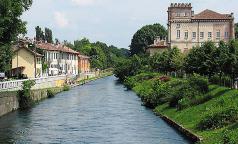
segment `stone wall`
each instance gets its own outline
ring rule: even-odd
[[[17,92],[16,91],[14,92],[1,92],[0,95],[0,116],[4,115],[5,114],[10,112],[19,108],[19,105],[17,96]]]
[[[18,100],[17,91],[12,91],[10,92],[0,92],[0,117],[8,113],[18,109],[19,108],[19,104]],[[32,90],[31,93],[31,97],[35,102],[40,101],[47,98],[48,97],[47,90],[48,89],[42,89],[38,90]],[[50,88],[55,94],[60,92],[64,90],[63,89],[62,87],[57,87],[59,88]]]

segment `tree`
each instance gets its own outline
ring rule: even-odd
[[[36,28],[35,26],[36,36],[36,40],[39,41],[41,40],[42,35],[42,31],[40,27],[38,25]]]
[[[45,40],[49,43],[53,43],[53,39],[52,30],[48,28],[45,28]]]
[[[159,37],[164,38],[167,36],[167,32],[165,28],[162,25],[158,24],[155,24],[151,25],[147,25],[143,27],[135,33],[131,41],[130,49],[131,55],[136,54],[141,54],[145,53],[146,49],[149,45],[153,44],[155,38],[159,36]]]
[[[235,39],[238,39],[238,23],[235,23]]]
[[[26,32],[26,22],[22,21],[21,19],[21,15],[22,15],[24,11],[28,10],[32,3],[32,0],[13,0],[15,1],[9,0],[0,0],[0,52],[1,50],[0,57],[0,71],[3,72],[10,70],[11,66],[12,51],[11,48],[12,42],[16,41],[18,35],[21,34],[25,34]]]
[[[218,70],[218,66],[217,57],[218,57],[217,48],[213,42],[209,41],[207,42],[206,42],[200,47],[196,47],[194,48],[190,51],[185,59],[184,67],[186,72],[189,73],[197,73],[201,75],[205,75],[209,77],[209,78],[220,70]]]

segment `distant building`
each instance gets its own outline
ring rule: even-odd
[[[78,59],[78,63],[79,73],[86,73],[90,72],[90,57],[83,55],[79,54],[78,56],[79,58]]]
[[[23,77],[31,78],[40,77],[42,76],[42,59],[43,55],[40,54],[35,52],[29,48],[27,43],[21,41],[18,45],[15,45],[13,50],[14,52],[14,54],[12,58],[12,71],[11,69],[12,76],[17,76],[24,75]]]
[[[192,9],[191,3],[172,3],[168,9],[168,43],[169,47],[177,46],[183,53],[195,46],[199,46],[206,41],[212,41],[216,43],[222,40],[226,42],[234,38],[234,18],[233,13],[229,14],[221,14],[208,9],[201,12],[195,15]]]
[[[168,49],[167,42],[165,39],[162,39],[161,41],[160,37],[158,37],[154,40],[154,44],[151,45],[147,47],[146,52],[151,56],[155,55],[157,53],[161,53],[166,50]]]
[[[79,53],[75,51],[68,47],[61,44],[57,44],[57,45],[49,43],[37,43],[36,46],[38,48],[42,50],[43,50],[44,56],[44,60],[47,65],[48,65],[48,69],[47,71],[48,75],[53,76],[51,75],[69,74],[78,75],[78,55]]]

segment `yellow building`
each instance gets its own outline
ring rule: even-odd
[[[19,45],[21,46],[16,46],[14,49],[14,54],[12,58],[12,75],[15,76],[24,75],[24,77],[30,78],[41,77],[42,75],[42,57],[44,56],[31,50],[25,45]]]

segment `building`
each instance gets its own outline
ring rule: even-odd
[[[90,57],[83,55],[79,54],[78,57],[78,63],[79,73],[86,73],[90,72]]]
[[[177,46],[183,53],[195,46],[199,46],[206,41],[212,41],[216,43],[222,40],[226,42],[234,38],[234,18],[233,13],[229,14],[221,14],[208,9],[201,12],[195,15],[192,9],[191,3],[172,3],[168,9],[168,43],[169,47]]]
[[[27,78],[32,78],[41,77],[42,75],[42,59],[43,55],[40,54],[35,52],[29,48],[28,47],[28,43],[22,42],[22,41],[13,47],[13,51],[14,53],[12,59],[12,71],[11,69],[12,76],[19,76]]]
[[[162,39],[161,41],[160,37],[158,37],[154,40],[154,44],[151,45],[147,47],[146,52],[151,56],[155,55],[157,53],[161,53],[166,50],[168,49],[167,42],[165,39]]]
[[[67,74],[78,75],[78,55],[79,53],[64,45],[60,44],[54,45],[56,44],[46,43],[37,43],[36,46],[37,48],[42,50],[44,54],[44,61],[48,68],[46,73],[50,76],[54,75]]]

